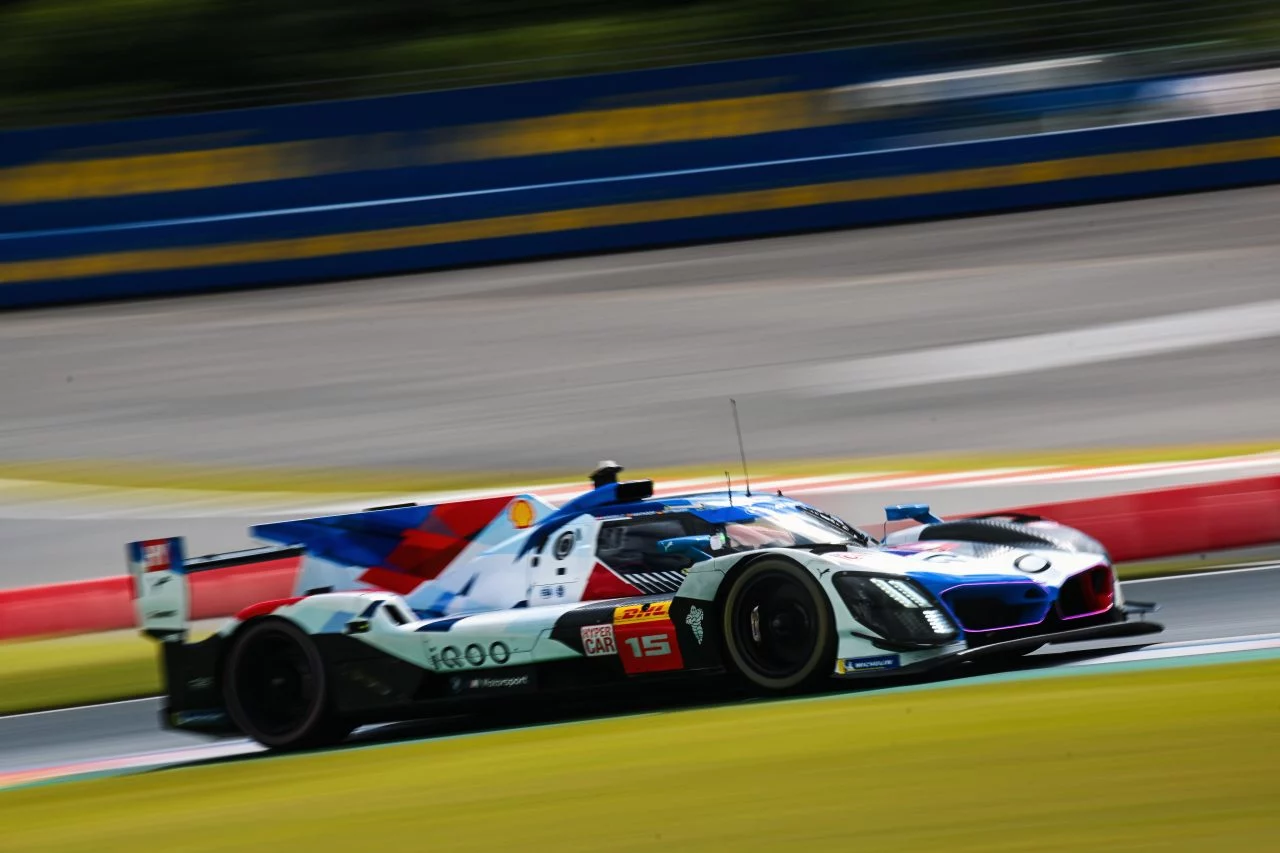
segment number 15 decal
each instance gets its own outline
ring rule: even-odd
[[[615,623],[614,629],[618,645],[618,655],[626,673],[635,674],[683,669],[684,665],[674,626],[669,618],[664,617],[650,621],[631,623]]]
[[[624,640],[634,657],[657,657],[671,654],[671,647],[668,637],[664,634],[654,634],[638,637],[629,637]]]

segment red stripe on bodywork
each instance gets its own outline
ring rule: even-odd
[[[592,601],[643,595],[642,591],[622,578],[606,566],[600,563],[596,563],[589,577],[581,599],[585,601]]]
[[[419,529],[404,530],[400,544],[388,555],[383,569],[408,573],[414,580],[410,590],[423,582],[438,577],[457,557],[497,516],[512,499],[509,495],[439,505],[433,509]],[[385,587],[399,592],[405,590]],[[383,584],[366,580],[362,578],[367,583]],[[404,582],[396,582],[402,587]]]
[[[239,611],[236,615],[237,621],[246,621],[253,618],[269,615],[278,609],[301,601],[303,597],[286,598],[264,601],[251,605]]]
[[[407,595],[424,582],[421,578],[398,571],[384,568],[371,568],[364,571],[357,579],[361,582],[388,591],[397,593],[401,595]]]

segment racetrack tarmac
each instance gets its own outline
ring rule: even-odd
[[[69,710],[0,717],[0,775],[33,768],[96,762],[171,750],[185,750],[170,758],[159,757],[162,764],[257,753],[258,748],[240,739],[227,739],[215,743],[212,739],[163,731],[158,727],[159,699],[106,704]],[[1163,644],[1280,633],[1280,616],[1272,604],[1280,595],[1280,567],[1273,567],[1125,583],[1126,598],[1157,601],[1162,607],[1156,618],[1166,625],[1166,632],[1154,638]],[[545,717],[515,718],[500,716],[492,720],[443,720],[427,731],[420,725],[401,730],[366,733],[364,740],[412,738],[478,730],[565,718],[562,713]],[[1100,648],[1122,651],[1130,641],[1118,640],[1110,643],[1051,647],[1028,658],[1029,666],[1063,666],[1105,654]],[[704,696],[686,697],[675,705],[724,700],[713,691]],[[663,706],[650,703],[631,704],[630,712],[654,710]],[[193,747],[211,745],[217,756],[191,752]],[[628,709],[608,706],[593,713],[617,713]]]
[[[1280,414],[1280,188],[1270,187],[1017,214],[263,291],[10,313],[0,316],[0,459],[97,458],[191,461],[211,464],[412,467],[442,470],[587,470],[599,458],[616,458],[636,469],[736,457],[727,397],[739,399],[748,452],[759,459],[970,450],[1165,444],[1275,438]]]
[[[1280,292],[1280,188],[1263,188],[1037,212],[275,290],[0,314],[0,460],[73,458],[169,460],[231,465],[366,466],[459,470],[589,469],[600,458],[618,458],[633,470],[736,457],[727,397],[739,399],[748,452],[757,459],[1275,439],[1280,414],[1280,326],[1274,319]],[[134,537],[194,533],[194,550],[237,548],[247,517],[155,526],[152,519],[90,520],[78,532],[56,519],[14,521],[1,534],[6,585],[120,573],[122,542]],[[114,756],[192,742],[158,731],[153,701],[0,720],[0,769]],[[1268,602],[1280,594],[1280,571],[1134,584],[1130,596],[1162,601],[1170,642],[1280,631]],[[1047,499],[1024,488],[948,495],[934,503],[949,512]],[[910,496],[877,494],[816,500],[856,521],[873,521],[879,504]],[[1089,489],[1077,484],[1055,487],[1055,496]]]

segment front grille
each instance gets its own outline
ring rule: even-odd
[[[942,598],[966,632],[979,632],[1020,627],[1041,623],[1048,614],[1051,603],[1050,592],[1038,584],[1029,581],[1023,582],[966,584],[942,592]]]
[[[1098,614],[1108,610],[1113,606],[1115,598],[1111,571],[1106,565],[1100,565],[1067,579],[1060,591],[1058,601],[1058,612],[1063,619],[1076,619]]]

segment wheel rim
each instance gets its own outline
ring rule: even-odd
[[[734,608],[732,627],[735,644],[747,665],[760,674],[772,678],[786,678],[804,669],[812,659],[819,639],[819,615],[811,594],[797,580],[781,572],[769,572],[750,579],[742,589]]]
[[[304,725],[312,713],[317,695],[317,680],[304,649],[294,640],[286,635],[273,633],[258,637],[245,651],[244,659],[236,675],[237,694],[244,712],[251,722],[265,734],[280,735],[289,733]]]

